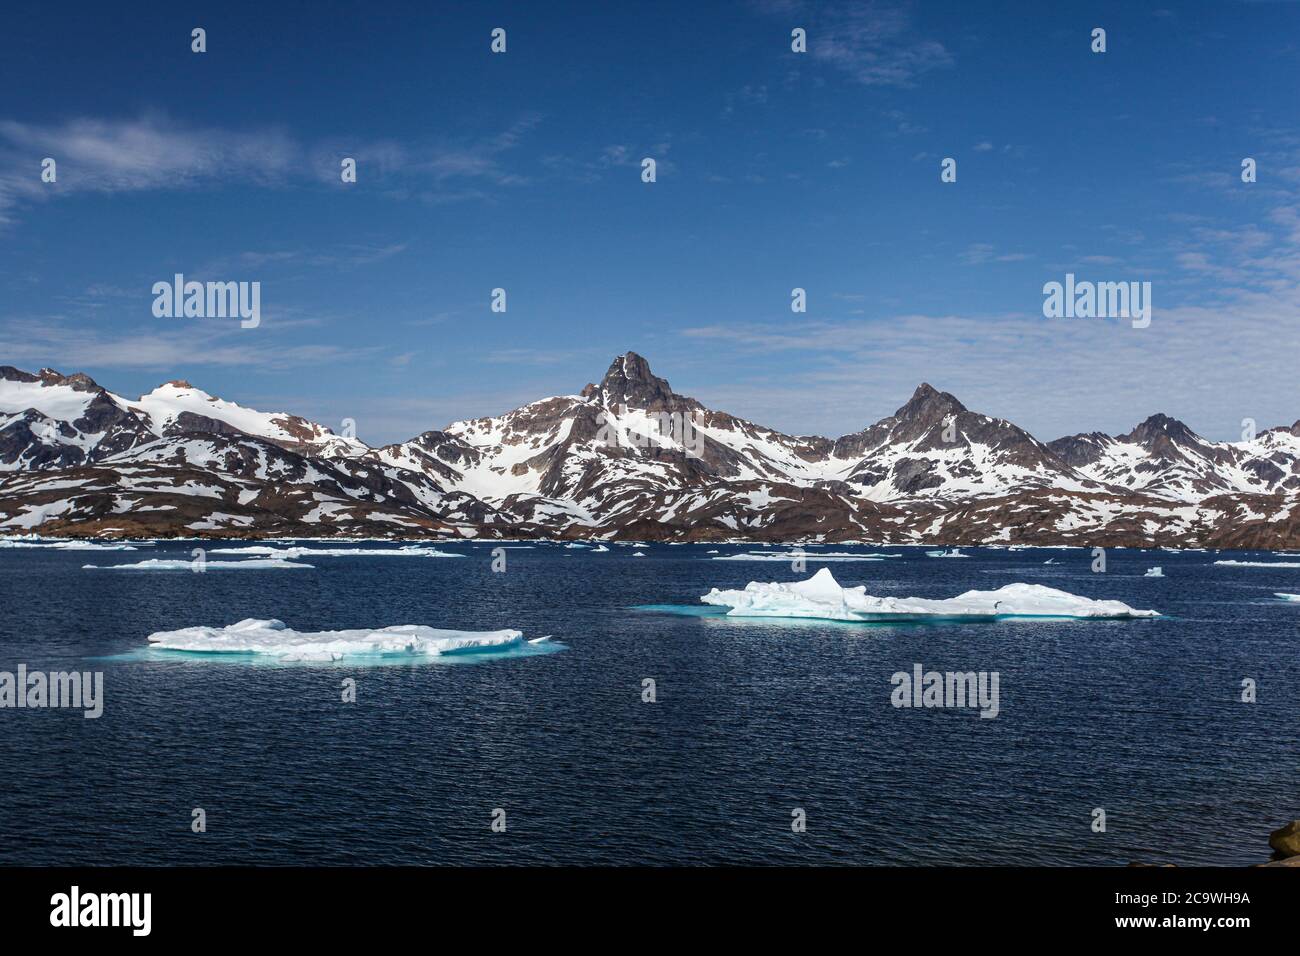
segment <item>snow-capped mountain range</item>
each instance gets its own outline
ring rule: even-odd
[[[83,374],[31,373],[0,365],[0,532],[123,537],[526,537],[966,544],[995,543],[1278,548],[1300,547],[1300,423],[1266,430],[1248,442],[1206,441],[1174,418],[1154,414],[1126,435],[1082,434],[1043,443],[1010,422],[970,411],[951,395],[923,383],[894,415],[839,439],[787,435],[721,412],[672,391],[641,356],[629,351],[613,360],[603,379],[575,394],[542,399],[501,416],[457,422],[398,444],[374,447],[293,414],[257,412],[174,380],[135,400],[110,393]]]

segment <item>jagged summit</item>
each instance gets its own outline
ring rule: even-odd
[[[895,412],[895,418],[911,421],[921,421],[930,423],[941,420],[950,415],[958,414],[967,410],[965,406],[951,394],[937,390],[927,383],[923,382],[917,387],[909,401]]]
[[[1177,444],[1199,443],[1204,441],[1181,421],[1160,412],[1149,416],[1128,434],[1120,439],[1145,446],[1170,442]]]
[[[651,370],[648,361],[636,352],[629,351],[613,359],[599,386],[590,383],[582,392],[582,396],[587,399],[598,398],[607,408],[626,404],[629,408],[653,409],[665,406],[673,402],[675,396],[667,380],[655,376]]]
[[[36,376],[27,378],[26,381],[39,381],[46,385],[64,385],[69,386],[78,391],[90,391],[99,389],[99,385],[85,373],[78,372],[71,375],[65,375],[56,370],[47,367],[40,369]],[[20,376],[25,374],[15,368],[10,371],[18,372]]]

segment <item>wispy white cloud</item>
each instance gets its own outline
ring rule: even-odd
[[[764,0],[756,5],[763,12],[786,19],[797,18],[808,33],[808,50],[813,59],[837,68],[864,85],[910,87],[921,74],[953,65],[953,56],[940,41],[916,35],[912,3],[902,2],[807,3],[796,0]]]
[[[306,143],[281,128],[249,130],[192,126],[159,113],[126,119],[77,118],[42,125],[0,119],[0,160],[6,171],[0,175],[0,224],[13,222],[21,205],[87,192],[113,193],[180,190],[234,183],[264,187],[340,184],[340,162],[345,156],[358,160],[358,175],[391,182],[383,193],[401,199],[413,193],[430,202],[487,197],[495,189],[526,184],[529,179],[507,167],[505,158],[540,121],[538,115],[526,115],[497,134],[422,142],[377,141],[370,143],[321,142]],[[41,182],[41,163],[47,156],[57,162],[57,180],[52,183]]]
[[[1029,254],[1021,252],[998,252],[995,246],[989,243],[973,243],[966,247],[959,255],[959,260],[968,265],[978,265],[990,262],[1007,263],[1023,261],[1030,258]]]
[[[971,408],[1013,420],[1045,440],[1080,430],[1124,431],[1157,410],[1180,418],[1209,438],[1234,439],[1244,417],[1266,427],[1300,419],[1293,359],[1300,347],[1300,207],[1278,206],[1260,225],[1193,229],[1173,251],[1177,273],[1154,281],[1151,327],[1135,330],[1127,320],[1043,318],[1040,298],[1031,297],[1022,311],[994,314],[903,314],[858,321],[815,319],[794,323],[696,326],[683,333],[695,347],[736,356],[756,369],[784,368],[781,376],[699,387],[697,398],[747,418],[800,433],[843,434],[893,412],[922,380],[954,393]],[[1119,256],[1083,257],[1108,268],[1107,280],[1126,281],[1152,277],[1149,273],[1131,273]],[[987,262],[995,258],[993,247],[979,244],[966,251],[966,261]]]
[[[48,366],[72,372],[87,369],[157,370],[174,376],[187,368],[228,367],[278,371],[356,361],[383,353],[382,347],[341,344],[287,344],[277,339],[272,321],[265,318],[263,326],[255,330],[240,329],[238,324],[213,319],[169,320],[171,327],[134,326],[108,335],[86,325],[73,325],[58,317],[7,318],[0,327],[0,353],[8,363],[30,368]],[[279,332],[299,324],[292,321],[279,323]]]

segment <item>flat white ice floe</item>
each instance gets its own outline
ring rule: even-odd
[[[208,554],[257,555],[292,561],[304,557],[351,557],[356,556],[450,558],[466,557],[462,554],[442,551],[433,548],[416,546],[371,549],[363,548],[321,548],[297,546],[286,548],[277,548],[269,546],[251,546],[247,547],[223,548],[208,549]]]
[[[294,631],[278,620],[249,618],[225,627],[198,626],[150,634],[147,639],[153,648],[186,652],[266,655],[283,662],[335,661],[353,657],[398,656],[429,657],[499,651],[548,644],[548,636],[526,641],[519,630],[473,631],[439,629],[421,625],[401,625],[382,628],[310,632]]]
[[[1228,560],[1218,560],[1213,563],[1216,565],[1246,567],[1296,568],[1300,568],[1300,563],[1292,562],[1266,562],[1250,561]]]
[[[0,548],[11,549],[21,549],[40,548],[56,550],[83,551],[133,551],[138,549],[133,545],[122,543],[103,543],[79,540],[53,541],[46,540],[40,541],[6,539],[0,541]]]
[[[1281,592],[1274,592],[1274,595],[1279,598],[1287,601],[1300,602],[1300,594],[1293,594]]]
[[[280,569],[313,569],[313,565],[272,558],[273,559],[252,559],[241,561],[204,560],[201,565],[197,561],[186,560],[150,559],[131,564],[127,564],[100,566],[91,564],[83,565],[83,569],[154,571],[197,570],[200,566],[205,570],[257,570]]]
[[[928,557],[939,558],[967,558],[971,556],[960,552],[959,548],[953,548],[949,550],[927,551],[926,553]]]
[[[902,554],[896,554],[837,552],[747,552],[739,554],[722,556],[711,558],[711,560],[744,561],[776,561],[789,563],[799,559],[808,562],[871,561],[880,561],[889,558],[899,558]],[[707,552],[712,555],[717,552]]]
[[[848,621],[901,621],[939,619],[991,620],[1004,617],[1148,618],[1161,616],[1155,610],[1138,610],[1118,601],[1094,600],[1040,585],[1016,583],[991,591],[972,590],[947,600],[869,596],[864,586],[843,589],[825,567],[806,581],[791,583],[749,583],[744,590],[712,590],[700,599],[705,604],[728,607],[730,617],[772,617],[813,618]]]
[[[1150,568],[1145,572],[1144,577],[1163,577],[1163,571],[1161,566],[1156,566],[1151,568]]]

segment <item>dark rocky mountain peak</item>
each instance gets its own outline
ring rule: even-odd
[[[961,413],[968,409],[951,394],[937,390],[927,383],[922,383],[916,389],[909,401],[895,412],[894,418],[910,422],[918,422],[929,424],[942,420],[948,416]]]
[[[11,366],[0,366],[0,380],[28,383],[34,383],[40,380],[37,376]]]
[[[1150,449],[1168,444],[1182,445],[1191,444],[1203,444],[1202,439],[1182,422],[1159,412],[1150,416],[1122,439]]]
[[[0,376],[11,380],[32,383],[39,381],[46,386],[63,385],[70,386],[79,391],[92,391],[99,390],[100,386],[86,374],[80,372],[67,376],[51,368],[42,368],[35,376],[7,366],[0,369]]]
[[[631,408],[650,409],[659,409],[673,404],[676,397],[667,381],[654,375],[646,359],[637,353],[630,351],[613,360],[599,386],[589,385],[583,390],[582,396],[589,399],[598,397],[607,408],[624,404]]]

